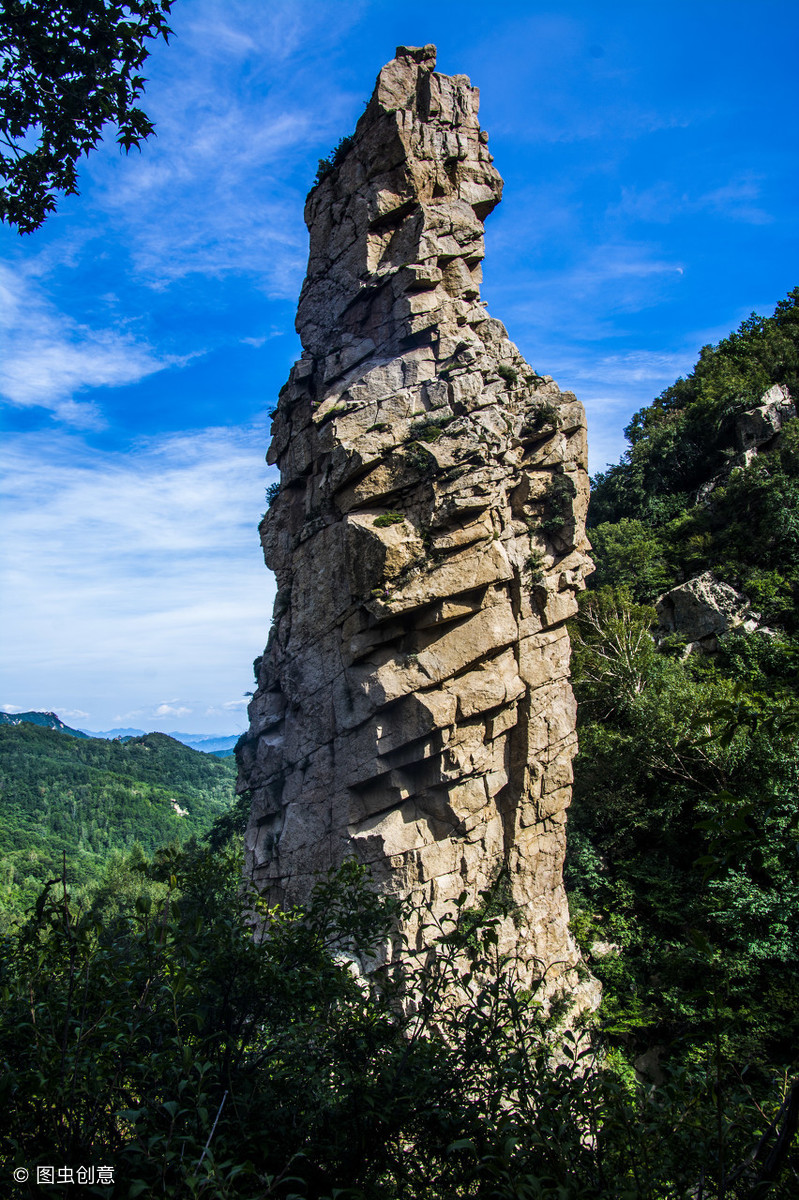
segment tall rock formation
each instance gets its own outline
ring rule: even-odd
[[[296,321],[304,349],[278,401],[268,461],[280,467],[280,488],[260,527],[265,555],[279,586],[267,650],[259,661],[248,735],[239,747],[240,787],[252,793],[252,814],[246,837],[249,868],[258,887],[281,904],[303,900],[317,874],[353,855],[371,867],[378,887],[429,901],[440,915],[463,890],[473,899],[503,870],[523,923],[506,922],[505,939],[562,978],[577,962],[568,932],[562,868],[575,739],[575,708],[569,681],[568,619],[589,564],[583,525],[588,497],[584,413],[574,396],[534,372],[479,300],[484,218],[500,200],[502,185],[478,122],[478,92],[466,77],[435,74],[435,47],[397,48],[356,128],[306,202],[311,254]]]

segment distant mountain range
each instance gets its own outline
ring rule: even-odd
[[[10,714],[0,712],[0,725],[17,725],[24,723],[50,728],[76,738],[95,738],[126,741],[131,738],[144,736],[147,731],[138,728],[122,727],[104,731],[95,731],[73,728],[67,725],[53,712],[30,711]],[[193,749],[219,757],[231,757],[239,735],[208,735],[177,732],[168,732],[168,736]]]
[[[77,738],[87,738],[94,735],[68,726],[53,712],[30,711],[10,714],[0,712],[0,725],[15,726],[25,723],[50,728]]]

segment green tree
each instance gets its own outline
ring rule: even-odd
[[[653,402],[635,413],[624,433],[631,446],[620,462],[595,478],[589,519],[592,526],[629,517],[659,527],[690,506],[700,485],[723,469],[728,456],[735,448],[735,418],[759,403],[761,396],[774,383],[786,385],[794,397],[799,395],[799,288],[794,288],[776,307],[771,317],[752,316],[718,345],[703,347],[693,371],[664,390]]]
[[[630,588],[636,600],[650,601],[671,584],[661,540],[653,529],[639,520],[624,517],[616,523],[602,523],[591,530],[591,541],[597,569],[590,583],[593,589],[607,585]]]
[[[147,40],[162,36],[166,41],[172,33],[166,21],[174,0],[28,0],[3,0],[0,9],[0,139],[0,219],[16,226],[21,234],[36,230],[56,207],[57,193],[77,194],[77,160],[96,147],[108,122],[116,123],[118,144],[128,152],[154,133],[154,125],[137,105],[147,80],[139,73],[149,54]]]
[[[574,630],[574,685],[579,704],[580,741],[569,835],[567,878],[578,934],[590,957],[593,942],[616,945],[615,953],[597,958],[592,966],[605,985],[602,1019],[613,1037],[623,1037],[635,1056],[656,1047],[684,1064],[700,1062],[718,1033],[726,1067],[765,1079],[778,1070],[796,1071],[797,1018],[791,997],[799,981],[799,894],[795,880],[795,858],[799,842],[795,700],[785,688],[763,687],[757,659],[740,653],[741,675],[735,682],[714,664],[693,657],[684,661],[658,654],[647,630],[647,611],[622,593],[605,589],[585,596]]]

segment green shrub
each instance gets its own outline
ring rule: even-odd
[[[446,425],[452,421],[454,417],[450,416],[427,416],[412,423],[409,433],[411,439],[415,439],[422,442],[431,443],[438,441]]]
[[[570,476],[566,474],[557,474],[552,476],[544,495],[544,515],[538,527],[539,532],[551,536],[559,534],[572,518],[572,503],[576,495],[576,487]]]
[[[413,470],[423,478],[429,477],[438,471],[438,463],[434,455],[420,441],[413,441],[407,447],[404,454],[406,460]]]
[[[341,138],[328,158],[319,159],[317,170],[314,182],[314,186],[318,185],[326,176],[330,174],[340,165],[353,143],[353,137],[349,135]]]

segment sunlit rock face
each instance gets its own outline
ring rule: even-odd
[[[268,460],[280,468],[280,489],[260,526],[265,556],[279,583],[272,628],[258,671],[248,733],[239,748],[240,786],[252,795],[252,812],[246,839],[249,872],[262,892],[283,905],[304,900],[316,876],[352,856],[370,866],[377,887],[427,901],[439,917],[463,891],[473,900],[502,872],[523,919],[506,922],[502,938],[528,962],[550,965],[549,983],[573,986],[577,956],[569,936],[562,871],[575,739],[575,706],[569,682],[569,639],[565,625],[590,564],[583,525],[588,497],[584,412],[574,397],[532,369],[479,299],[484,219],[500,200],[502,184],[478,121],[478,92],[466,77],[435,74],[435,48],[402,48],[383,70],[349,145],[307,199],[310,261],[296,320],[304,350],[279,397]]]

